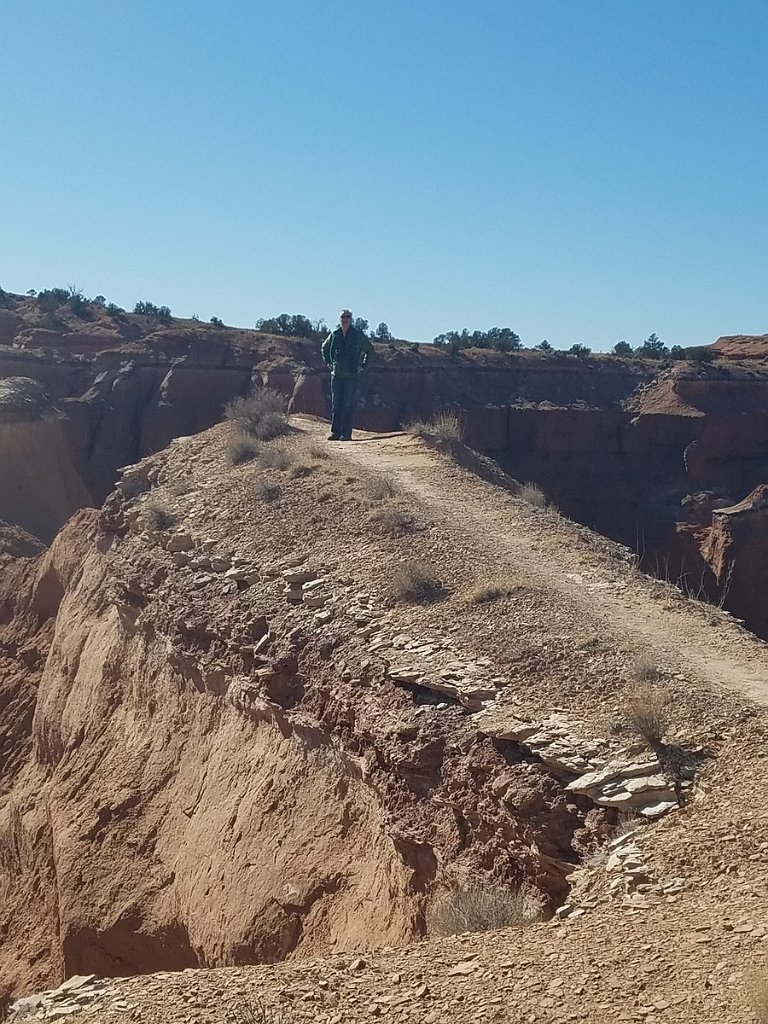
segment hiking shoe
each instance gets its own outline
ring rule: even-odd
[[[330,435],[329,433],[327,440],[332,441],[336,441],[340,440],[340,436],[333,433],[331,433]]]
[[[352,439],[350,434],[346,435],[341,435],[340,440],[344,441],[348,441]]]

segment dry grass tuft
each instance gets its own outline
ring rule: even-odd
[[[503,579],[488,580],[478,582],[466,592],[465,597],[467,603],[474,604],[488,603],[512,596],[519,591],[520,587],[511,581]]]
[[[293,463],[293,457],[285,448],[277,446],[265,446],[260,450],[259,461],[263,466],[281,471],[288,470]]]
[[[623,710],[623,716],[629,728],[652,746],[661,744],[669,724],[669,708],[672,697],[667,690],[645,685],[636,687],[628,693]]]
[[[260,448],[259,443],[253,438],[238,428],[234,428],[227,440],[227,455],[229,460],[232,465],[239,465],[249,461],[258,455]]]
[[[240,431],[261,441],[268,441],[288,433],[289,427],[285,410],[285,399],[272,389],[263,389],[247,397],[238,397],[225,405],[224,416]]]
[[[425,603],[436,600],[444,593],[443,586],[433,571],[427,564],[416,558],[411,558],[401,565],[393,575],[390,586],[391,595],[396,600],[414,603]]]
[[[638,656],[633,662],[631,671],[632,677],[637,683],[653,683],[659,681],[662,676],[660,669],[654,659],[648,655],[643,654]]]
[[[428,421],[416,421],[406,425],[405,430],[409,433],[443,445],[448,445],[461,442],[463,434],[461,423],[457,414],[449,411],[444,410],[439,412]]]
[[[511,927],[521,927],[531,923],[539,918],[539,912],[523,894],[496,884],[485,883],[472,885],[455,892],[432,908],[429,920],[429,929],[432,934],[443,936],[491,931]]]
[[[282,488],[278,482],[269,480],[260,479],[255,482],[254,490],[257,498],[266,503],[270,503],[279,499],[282,495]]]
[[[280,1010],[266,1007],[256,998],[250,999],[243,996],[237,1005],[230,1010],[227,1016],[227,1024],[286,1024],[286,1018]]]
[[[330,454],[325,446],[317,443],[311,443],[307,450],[310,456],[314,459],[322,461],[330,459]]]
[[[393,478],[386,474],[378,474],[369,478],[365,481],[364,488],[366,494],[368,498],[374,501],[379,501],[388,500],[394,498],[396,494],[396,489]]]
[[[399,507],[394,502],[385,502],[372,510],[369,516],[369,521],[373,527],[381,533],[390,536],[399,536],[411,532],[415,529],[415,521],[413,516]]]
[[[164,532],[173,529],[176,525],[178,521],[176,514],[165,508],[157,504],[150,504],[144,507],[142,514],[143,523],[145,527],[155,532]]]
[[[530,482],[524,482],[521,486],[517,493],[517,497],[531,505],[536,507],[543,508],[547,507],[548,502],[543,490],[534,483]]]
[[[294,479],[302,478],[308,476],[314,471],[315,467],[305,462],[297,462],[291,466],[288,472],[289,478]]]

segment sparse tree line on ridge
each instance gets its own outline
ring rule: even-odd
[[[432,340],[435,346],[446,349],[453,356],[469,348],[489,349],[501,352],[522,351],[524,347],[518,335],[508,327],[500,328],[494,327],[485,332],[477,330],[470,332],[466,328],[461,331],[450,331],[437,336]],[[687,359],[710,362],[717,356],[708,346],[683,347],[676,345],[670,348],[653,332],[642,344],[634,348],[627,341],[619,341],[612,349],[610,354],[625,358],[631,357],[660,360],[665,359],[680,360]],[[576,343],[566,350],[556,350],[547,339],[532,347],[534,351],[539,351],[554,358],[564,358],[570,354],[584,359],[591,354],[591,349],[584,344]]]
[[[126,316],[126,310],[98,295],[90,300],[76,284],[63,288],[54,288],[38,291],[31,289],[25,294],[35,301],[42,312],[52,316],[63,306],[68,307],[73,314],[85,320],[90,319],[95,307],[118,321]],[[488,331],[474,330],[450,331],[437,335],[432,344],[455,357],[469,348],[487,349],[503,353],[510,353],[525,350],[520,337],[509,327],[492,327]],[[668,346],[653,332],[641,345],[635,347],[623,340],[614,345],[610,354],[624,358],[687,360],[711,363],[717,355],[709,346],[682,347],[678,345]],[[275,335],[321,341],[330,329],[323,319],[312,320],[304,315],[282,313],[275,317],[258,319],[254,326],[256,331]],[[593,351],[587,346],[578,342],[566,350],[557,350],[546,339],[531,348],[553,359],[565,359],[569,354],[585,359]],[[142,299],[134,304],[133,312],[168,324],[172,319],[171,308]],[[373,341],[386,342],[396,341],[385,321],[372,330],[367,319],[357,317],[353,325]],[[0,308],[10,306],[13,297],[0,287]],[[222,329],[226,325],[218,316],[211,316],[209,324]],[[196,313],[190,319],[201,322]]]

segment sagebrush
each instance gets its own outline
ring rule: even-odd
[[[227,439],[227,455],[229,460],[232,465],[239,465],[251,460],[259,453],[259,445],[257,441],[243,431],[235,428]]]
[[[671,701],[671,695],[661,687],[639,685],[628,692],[624,702],[623,715],[630,729],[653,747],[661,744],[669,726],[669,712]]]
[[[661,672],[655,660],[647,654],[642,654],[636,657],[632,665],[631,673],[634,680],[639,683],[650,683],[657,682],[661,677]]]
[[[415,527],[414,516],[399,507],[396,503],[387,501],[381,504],[372,510],[369,516],[369,521],[375,529],[386,535],[397,536],[413,531]]]
[[[242,997],[238,1003],[228,1012],[225,1018],[226,1024],[286,1024],[284,1016],[280,1010],[273,1008],[268,1008],[257,998],[250,998]]]
[[[449,411],[440,411],[427,421],[415,421],[407,425],[405,429],[409,433],[443,445],[461,442],[463,434],[461,422],[457,414]]]
[[[534,483],[530,482],[523,483],[517,493],[517,497],[531,505],[536,507],[543,508],[548,504],[547,499],[542,489]]]
[[[443,936],[491,931],[504,928],[521,927],[538,919],[539,914],[526,897],[516,890],[492,883],[476,883],[456,891],[436,904],[430,912],[429,929],[433,934]]]
[[[396,494],[396,489],[394,481],[392,477],[386,474],[377,474],[365,480],[364,489],[367,497],[374,501],[380,501],[393,498]]]
[[[269,388],[265,388],[249,396],[235,398],[226,405],[224,412],[225,418],[241,431],[262,441],[268,441],[288,433],[289,427],[285,409],[285,400],[280,394]]]
[[[279,482],[270,480],[258,479],[253,487],[257,498],[267,503],[273,502],[279,499],[282,494],[282,489]]]
[[[397,600],[415,603],[424,603],[435,600],[443,594],[443,586],[432,568],[424,562],[416,558],[411,558],[402,564],[395,572],[392,578],[390,588],[391,595]]]
[[[143,513],[143,519],[147,528],[155,532],[163,532],[171,529],[176,525],[178,518],[175,513],[159,505],[153,504],[145,506]]]

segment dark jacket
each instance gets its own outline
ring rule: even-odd
[[[350,326],[345,337],[340,326],[331,332],[322,345],[322,357],[325,364],[330,367],[334,376],[344,378],[351,378],[355,377],[359,369],[366,366],[374,355],[374,350],[370,341],[363,332],[354,327]]]

